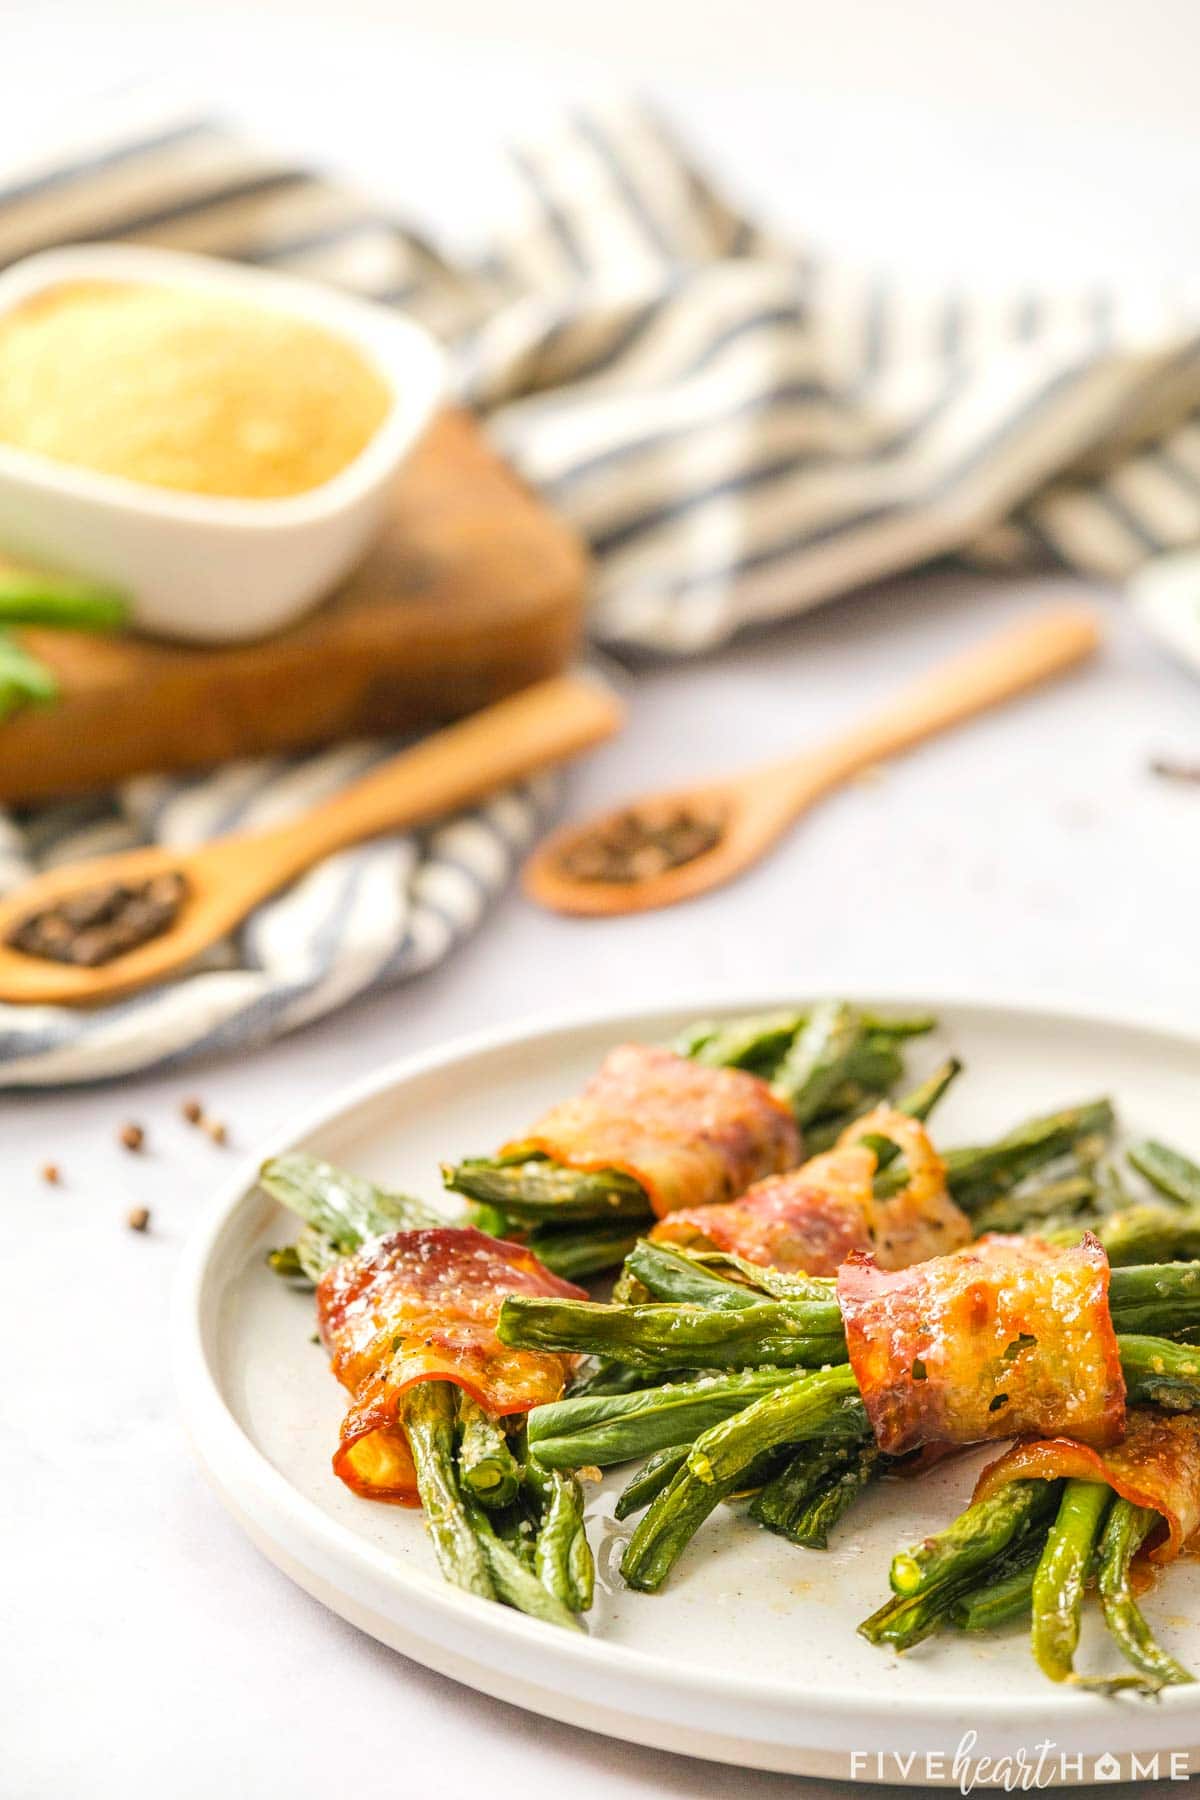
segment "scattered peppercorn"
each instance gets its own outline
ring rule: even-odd
[[[130,1229],[139,1232],[145,1232],[149,1226],[151,1216],[149,1210],[142,1205],[131,1210],[127,1216],[127,1224]]]
[[[182,1118],[191,1125],[199,1125],[203,1119],[204,1113],[201,1102],[195,1098],[189,1098],[182,1103],[181,1108]]]
[[[41,1179],[49,1185],[58,1185],[61,1180],[61,1171],[57,1163],[49,1162],[43,1165],[41,1172]]]
[[[1192,784],[1200,784],[1200,764],[1185,762],[1165,757],[1159,757],[1151,762],[1151,772],[1157,776],[1167,779]]]
[[[226,1125],[221,1121],[205,1118],[203,1128],[212,1141],[218,1145],[225,1145],[229,1136]]]
[[[119,1133],[119,1141],[123,1147],[132,1152],[139,1152],[145,1145],[145,1132],[143,1126],[129,1121],[122,1127]]]

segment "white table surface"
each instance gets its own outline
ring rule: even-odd
[[[1148,761],[1160,751],[1200,761],[1200,689],[1138,634],[1113,596],[1098,596],[1110,638],[1092,670],[922,751],[824,806],[771,860],[732,889],[671,913],[586,925],[542,916],[512,893],[472,944],[436,973],[249,1057],[112,1089],[1,1098],[7,1363],[0,1473],[5,1574],[0,1653],[0,1793],[4,1800],[185,1800],[505,1794],[569,1794],[573,1800],[649,1795],[769,1797],[849,1793],[820,1783],[734,1771],[606,1741],[481,1698],[377,1646],[310,1601],[252,1549],[201,1478],[176,1420],[164,1349],[172,1274],[180,1247],[233,1154],[391,1058],[471,1030],[554,1009],[681,995],[715,983],[794,992],[890,989],[1088,1004],[1171,1024],[1194,1022],[1199,790],[1154,779]],[[631,684],[629,730],[572,777],[569,806],[580,809],[713,766],[788,750],[886,692],[896,680],[1025,608],[1083,591],[1070,581],[994,582],[943,571],[858,597],[700,663],[643,673]],[[230,1125],[231,1150],[218,1150],[181,1122],[179,1101],[193,1092]],[[149,1149],[137,1158],[117,1146],[116,1131],[129,1118],[145,1125]],[[151,1207],[151,1231],[139,1237],[123,1225],[131,1205]],[[47,1159],[63,1168],[61,1188],[38,1179]]]

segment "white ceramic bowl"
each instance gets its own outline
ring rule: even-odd
[[[93,245],[49,251],[24,260],[0,276],[0,316],[34,294],[62,283],[93,279],[223,292],[249,303],[309,320],[354,343],[376,367],[392,391],[391,408],[364,450],[332,479],[305,493],[282,499],[223,498],[177,492],[74,466],[0,444],[0,550],[37,566],[110,584],[131,596],[136,625],[149,632],[195,641],[225,641],[259,637],[293,620],[327,594],[360,558],[381,520],[393,478],[431,419],[444,387],[444,355],[426,331],[394,312],[310,283],[211,259],[131,246]]]

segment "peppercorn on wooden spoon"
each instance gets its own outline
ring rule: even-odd
[[[186,851],[163,846],[147,847],[46,872],[0,901],[0,1001],[21,1004],[94,1005],[166,979],[236,927],[256,905],[323,858],[367,838],[444,816],[521,778],[576,755],[613,734],[622,722],[624,708],[612,692],[598,681],[567,675],[540,682],[428,737],[299,818],[277,829],[226,837]],[[9,940],[33,915],[112,884],[138,885],[172,875],[183,876],[184,893],[171,924],[143,942],[92,968],[17,950]]]
[[[550,909],[576,915],[615,915],[668,906],[728,882],[763,856],[795,820],[826,794],[866,768],[1064,671],[1092,653],[1100,640],[1096,616],[1084,608],[1069,608],[1037,613],[935,668],[881,709],[830,742],[792,758],[727,778],[631,801],[626,807],[552,834],[527,863],[523,879],[528,896]]]

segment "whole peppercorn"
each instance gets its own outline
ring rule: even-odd
[[[139,1232],[145,1232],[149,1227],[151,1215],[148,1209],[142,1205],[131,1210],[127,1216],[127,1224],[130,1229]]]
[[[119,1141],[123,1147],[132,1152],[139,1152],[145,1145],[145,1132],[142,1126],[133,1122],[128,1122],[121,1129],[119,1133]]]

